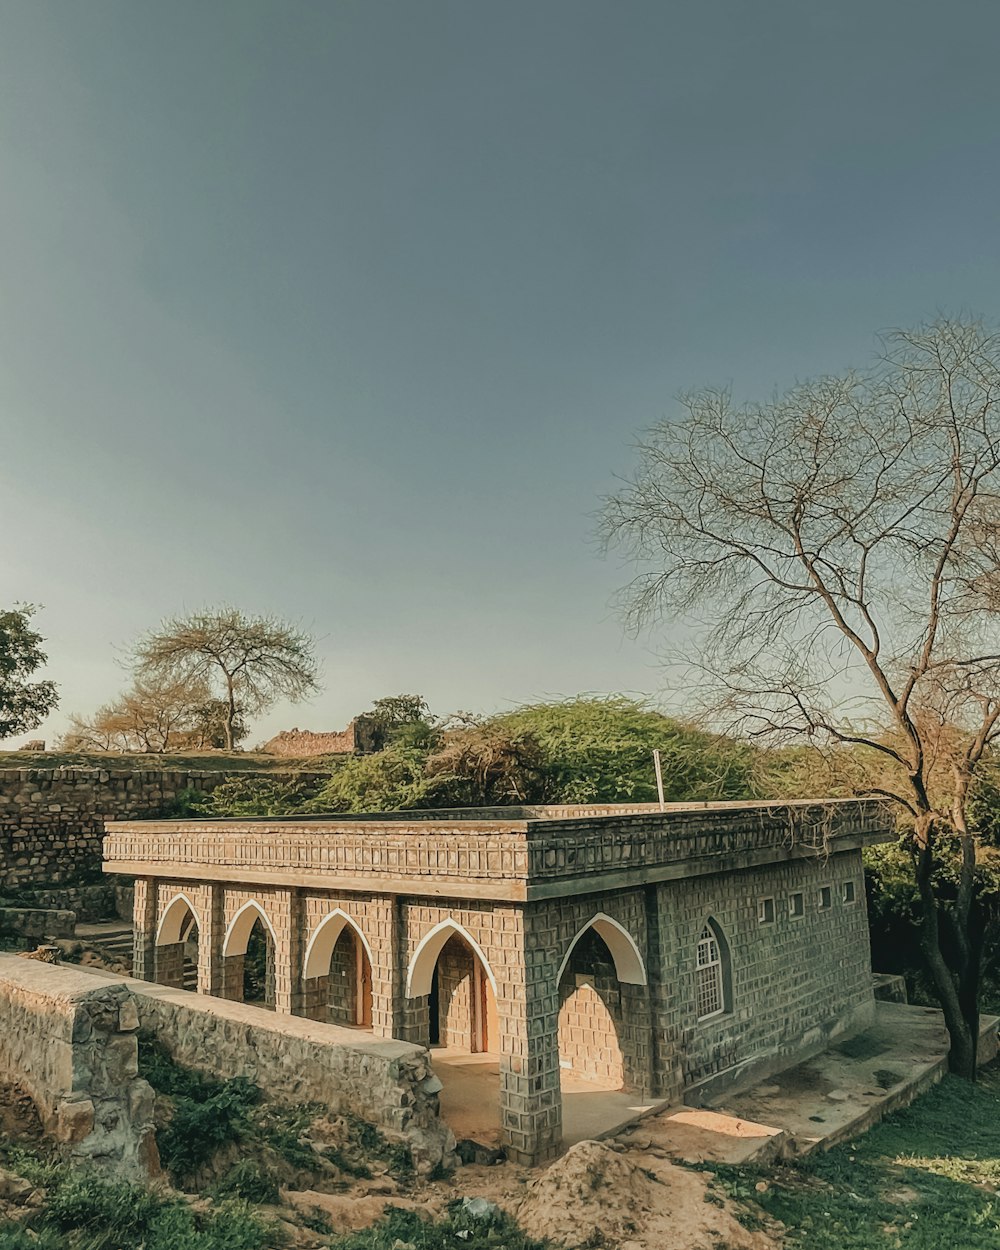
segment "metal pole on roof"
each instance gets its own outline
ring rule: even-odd
[[[661,765],[660,754],[659,749],[653,749],[653,756],[660,810],[665,810],[664,792]]]

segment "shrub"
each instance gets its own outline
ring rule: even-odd
[[[261,1090],[246,1078],[238,1077],[223,1081],[176,1064],[162,1047],[149,1037],[141,1037],[139,1057],[141,1073],[159,1093],[168,1094],[173,1100],[173,1114],[169,1124],[158,1132],[157,1139],[161,1160],[179,1184],[211,1159],[219,1147],[243,1137],[248,1128],[248,1112],[261,1101]]]
[[[266,1204],[276,1204],[279,1200],[279,1188],[275,1176],[257,1160],[250,1158],[236,1163],[216,1185],[212,1191],[213,1196],[221,1199],[230,1198],[239,1198],[249,1203]]]

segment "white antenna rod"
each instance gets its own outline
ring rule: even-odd
[[[664,792],[660,757],[660,753],[659,749],[653,749],[653,756],[659,802],[659,807],[661,811],[665,810]]]

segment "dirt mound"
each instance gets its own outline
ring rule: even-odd
[[[574,1146],[528,1186],[528,1193],[517,1209],[516,1218],[528,1235],[574,1250],[603,1245],[618,1250],[714,1250],[721,1245],[730,1250],[774,1250],[774,1237],[747,1231],[736,1220],[729,1205],[714,1195],[706,1201],[707,1175],[679,1167],[665,1159],[645,1156],[641,1167],[601,1142],[585,1141]]]

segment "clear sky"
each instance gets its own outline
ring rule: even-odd
[[[276,709],[253,737],[284,727],[336,728],[383,693],[421,691],[436,710],[489,710],[536,697],[620,689],[663,695],[656,638],[626,639],[609,601],[626,574],[592,539],[599,498],[630,465],[636,432],[670,412],[680,389],[730,382],[741,396],[762,395],[801,376],[868,361],[874,330],[960,310],[1000,318],[999,6],[992,0],[807,1],[377,0],[0,0],[0,603],[36,601],[63,707],[39,732],[52,738],[67,711],[89,712],[125,684],[114,650],[165,615],[224,601],[297,620],[320,636],[327,689],[306,707]]]

